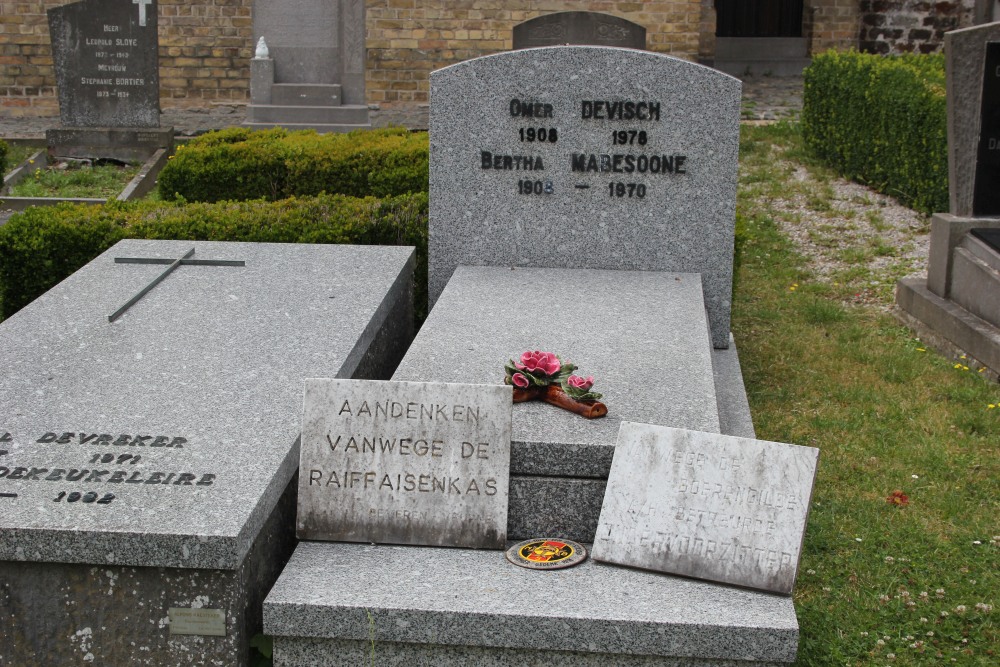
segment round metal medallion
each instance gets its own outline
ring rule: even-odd
[[[549,570],[565,568],[574,566],[586,560],[588,554],[584,546],[576,542],[562,539],[537,538],[524,541],[509,548],[505,554],[508,561],[516,565],[531,569]]]

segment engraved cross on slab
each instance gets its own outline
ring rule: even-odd
[[[127,302],[112,314],[108,316],[108,321],[113,322],[123,314],[133,305],[163,280],[180,265],[219,266],[245,266],[245,262],[241,260],[213,260],[191,259],[195,252],[195,248],[192,248],[180,258],[176,259],[158,258],[114,258],[115,263],[146,264],[169,264],[168,268]]]

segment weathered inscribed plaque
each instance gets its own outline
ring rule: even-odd
[[[564,46],[512,51],[466,61],[431,73],[429,295],[435,301],[458,265],[686,272],[701,274],[714,347],[727,348],[729,337],[741,82],[721,72],[669,56],[631,49],[585,46]]]
[[[1000,214],[1000,42],[988,42],[986,46],[986,53],[982,93],[981,121],[973,200],[973,214],[977,216],[991,216]]]
[[[592,553],[593,559],[787,594],[793,591],[818,457],[819,449],[636,423],[622,422]]]
[[[504,548],[506,539],[512,394],[509,386],[310,379],[306,381],[300,464],[297,535],[301,539],[310,539],[479,548]]]
[[[171,635],[179,635],[226,636],[225,611],[221,609],[197,608],[168,608]]]
[[[159,102],[157,4],[155,0],[83,0],[47,10],[53,59],[57,83],[61,121],[66,127],[159,127]]]

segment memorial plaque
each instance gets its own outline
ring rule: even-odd
[[[159,99],[157,0],[82,0],[78,2],[52,8],[47,11],[62,125],[72,127],[158,127],[160,118]]]
[[[306,381],[299,478],[298,538],[307,539],[500,549],[505,547],[509,476],[512,390],[510,386],[312,379]]]
[[[226,636],[226,618],[224,610],[204,608],[169,608],[168,613],[171,635],[188,635],[217,636],[222,637]]]
[[[975,175],[975,182],[973,200],[973,216],[993,216],[1000,215],[1000,42],[988,42],[986,46],[986,53],[982,86],[981,125]]]
[[[587,268],[701,273],[714,347],[728,347],[741,85],[737,79],[705,67],[660,54],[621,48],[566,46],[506,52],[453,65],[431,74],[429,292],[435,301],[458,265],[528,266],[550,268]]]
[[[592,45],[644,49],[646,44],[646,31],[643,26],[613,15],[583,11],[563,12],[538,16],[515,26],[513,30],[513,49],[519,49],[570,44],[575,45]]]
[[[819,449],[629,422],[622,424],[591,556],[597,560],[787,594],[793,591],[819,453]]]

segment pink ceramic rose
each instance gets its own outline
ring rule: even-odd
[[[590,390],[594,383],[594,379],[592,375],[585,378],[575,375],[570,375],[566,383],[571,387],[585,392]]]
[[[521,373],[514,373],[511,378],[514,386],[518,387],[523,389],[528,387],[530,383],[526,376]]]
[[[546,375],[555,375],[560,371],[561,365],[556,355],[552,353],[535,350],[536,351],[527,351],[522,354],[520,359],[520,363],[514,363],[519,370],[524,370],[530,373],[540,372]]]

